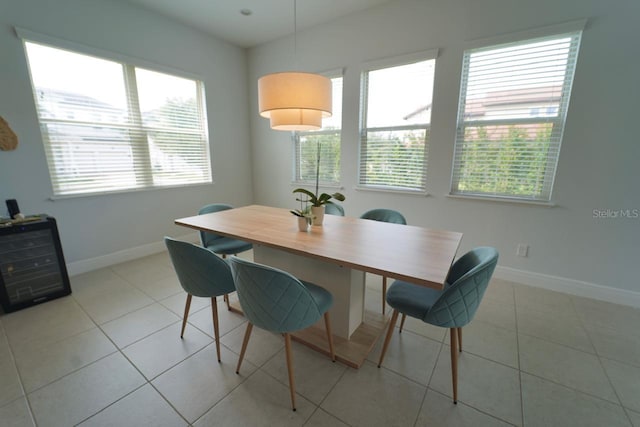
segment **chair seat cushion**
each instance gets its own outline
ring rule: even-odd
[[[252,249],[252,244],[244,241],[230,238],[226,237],[222,237],[211,241],[207,248],[213,252],[220,255],[232,255],[236,254]]]
[[[333,297],[331,293],[325,289],[321,287],[310,282],[305,281],[301,280],[301,281],[307,288],[316,302],[320,313],[324,313],[329,310],[332,305],[333,301]]]
[[[387,291],[386,302],[393,308],[406,315],[422,320],[424,319],[428,311],[442,294],[442,292],[434,289],[397,280],[391,285]]]

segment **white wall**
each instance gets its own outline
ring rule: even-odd
[[[501,251],[500,266],[519,270],[569,279],[579,286],[593,284],[606,286],[599,291],[627,290],[635,293],[618,292],[619,300],[626,295],[640,296],[640,282],[636,270],[640,237],[640,219],[593,219],[593,209],[640,209],[640,145],[636,120],[640,95],[640,54],[637,31],[640,20],[640,3],[636,0],[538,0],[534,2],[507,0],[399,0],[297,34],[297,61],[301,70],[316,71],[345,67],[342,154],[342,180],[347,198],[345,205],[347,215],[357,216],[368,208],[389,207],[402,211],[411,224],[462,231],[465,235],[460,253],[478,245],[493,245]],[[553,197],[556,206],[552,207],[448,198],[462,55],[466,41],[552,25],[583,18],[589,18],[582,42]],[[439,47],[440,55],[437,61],[428,170],[428,197],[354,190],[357,179],[359,81],[360,65],[365,61],[424,50]],[[267,120],[258,117],[255,81],[259,76],[293,67],[291,37],[254,48],[249,51],[249,67],[254,199],[256,203],[295,208],[291,183],[291,143],[289,134],[270,130]],[[518,242],[530,245],[529,257],[523,258],[514,256]]]
[[[194,215],[202,205],[216,201],[242,205],[251,203],[252,197],[247,101],[248,97],[246,51],[154,14],[121,2],[106,0],[0,0],[0,113],[9,123],[21,140],[17,151],[0,152],[0,215],[5,216],[4,199],[16,198],[23,213],[47,213],[57,218],[66,259],[70,263],[96,258],[161,241],[164,235],[183,236],[191,231],[172,225],[175,218]],[[179,70],[199,77],[205,82],[214,184],[208,185],[49,201],[52,191],[22,43],[14,33],[13,26]]]

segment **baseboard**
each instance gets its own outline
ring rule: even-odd
[[[501,279],[532,286],[603,301],[640,308],[640,292],[625,290],[572,279],[538,273],[506,267],[498,266],[495,271],[494,277]],[[73,276],[161,252],[166,249],[164,242],[160,241],[93,258],[67,263],[68,275]],[[200,236],[196,233],[191,233],[176,238],[187,241],[198,242]]]
[[[495,271],[494,277],[527,285],[603,301],[640,308],[640,292],[625,290],[567,278],[526,271],[505,267],[498,266]]]
[[[158,253],[167,249],[163,241],[159,241],[132,248],[119,251],[109,254],[93,258],[72,262],[67,264],[67,268],[69,276],[74,276],[102,268],[108,267],[113,265]],[[182,240],[193,242],[199,242],[199,235],[195,232],[175,238]]]

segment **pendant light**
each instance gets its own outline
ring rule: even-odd
[[[271,128],[275,130],[296,131],[316,130],[322,128],[322,118],[332,116],[332,85],[330,79],[322,75],[293,71],[291,72],[282,72],[265,75],[258,80],[258,94],[259,112],[261,116],[270,119]],[[296,28],[297,13],[296,0],[294,0],[294,58],[295,60],[297,45]]]

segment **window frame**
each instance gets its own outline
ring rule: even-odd
[[[586,25],[586,20],[578,20],[561,24],[485,39],[468,42],[463,52],[460,89],[452,163],[449,197],[476,200],[490,200],[517,203],[554,206],[552,199],[564,132],[569,109],[572,87],[575,76],[583,31]],[[536,117],[524,118],[473,120],[465,120],[465,113],[467,82],[470,57],[473,52],[497,50],[504,48],[538,42],[555,40],[564,38],[572,38],[568,52],[575,51],[572,64],[566,63],[573,68],[565,73],[556,117],[541,115]],[[500,194],[493,192],[459,191],[458,186],[462,175],[461,168],[462,146],[465,142],[464,136],[466,128],[496,126],[539,124],[544,122],[550,124],[551,128],[549,142],[558,141],[554,148],[555,155],[547,153],[545,170],[552,170],[551,174],[545,173],[542,177],[543,187],[548,188],[548,192],[541,192],[539,198],[534,195]],[[550,107],[544,107],[547,112]],[[550,174],[550,179],[545,178]]]
[[[431,111],[433,111],[433,92],[435,92],[435,69],[439,52],[437,48],[408,54],[369,61],[362,65],[360,73],[360,107],[358,153],[358,165],[356,190],[365,191],[388,192],[421,195],[428,195],[427,187],[428,154],[430,142],[431,121],[426,123],[407,125],[375,127],[367,127],[368,104],[368,87],[369,73],[373,71],[402,66],[430,60],[434,60],[434,68],[433,89],[431,103]],[[366,156],[368,132],[400,131],[407,130],[419,130],[424,129],[426,133],[425,149],[422,164],[421,178],[422,182],[421,188],[414,188],[366,183],[362,173],[363,167],[363,160]]]
[[[342,113],[341,121],[339,129],[326,129],[322,128],[314,131],[291,131],[292,147],[292,173],[291,186],[315,186],[315,178],[311,180],[307,180],[301,179],[301,172],[300,163],[302,159],[299,155],[300,151],[301,137],[308,136],[331,135],[337,134],[339,139],[340,154],[339,152],[340,161],[339,180],[330,182],[319,179],[319,186],[327,188],[341,188],[342,175],[341,171],[342,167],[342,140],[343,120],[344,116]],[[318,73],[332,80],[336,78],[342,79],[342,95],[341,100],[344,104],[344,68],[340,68]],[[344,105],[340,105],[341,111]]]
[[[39,112],[38,103],[34,98],[36,110],[36,118],[42,133],[42,142],[47,158],[48,172],[51,184],[52,192],[51,200],[98,196],[110,194],[129,193],[163,189],[207,185],[213,184],[212,147],[209,135],[209,125],[206,106],[206,92],[204,80],[196,75],[185,71],[101,49],[87,46],[82,44],[41,34],[15,27],[16,34],[21,40],[29,74],[32,91],[35,97],[37,89],[31,76],[31,67],[28,57],[26,43],[31,43],[76,54],[113,62],[121,66],[123,74],[128,107],[134,110],[129,112],[130,120],[128,127],[134,126],[136,130],[143,133],[130,136],[128,146],[137,148],[131,150],[133,158],[142,154],[145,158],[142,162],[145,166],[145,170],[138,172],[135,167],[136,182],[144,184],[133,187],[105,190],[74,192],[65,193],[56,190],[56,178],[52,169],[47,146],[48,140],[43,129],[43,122]],[[148,131],[153,131],[157,127],[146,125],[142,122],[142,113],[139,106],[139,98],[135,73],[135,69],[140,69],[192,81],[196,86],[195,98],[198,118],[204,139],[202,163],[206,168],[205,175],[209,175],[204,181],[170,184],[153,184],[153,171],[150,152],[147,140],[142,141],[141,135],[147,135]],[[47,123],[64,122],[60,119],[46,119]],[[110,126],[96,121],[95,126]]]

